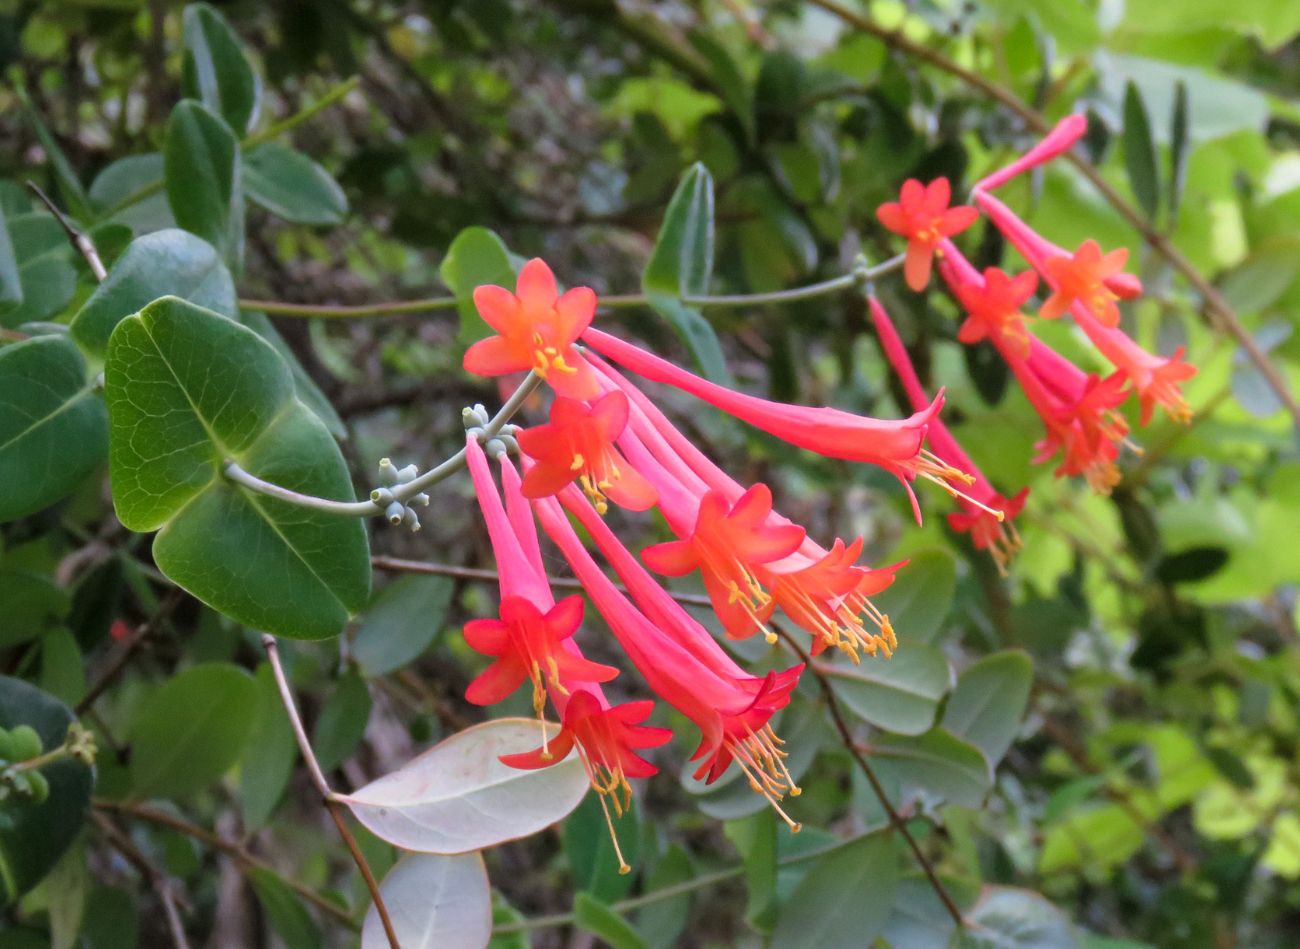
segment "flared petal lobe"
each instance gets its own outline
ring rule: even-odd
[[[942,177],[926,185],[915,179],[908,179],[901,188],[899,201],[882,204],[877,211],[878,220],[890,231],[908,239],[904,271],[906,284],[915,291],[923,291],[928,283],[934,257],[940,241],[968,228],[978,217],[977,210],[968,206],[949,207],[951,187],[947,179]]]

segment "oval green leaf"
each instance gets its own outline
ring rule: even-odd
[[[971,744],[956,737],[940,728],[936,728],[919,737],[892,736],[873,743],[871,756],[879,771],[886,772],[903,785],[925,790],[959,806],[979,807],[992,785],[991,770],[982,752]]]
[[[787,949],[823,949],[830,946],[869,946],[885,926],[891,911],[897,879],[897,859],[890,833],[883,831],[858,838],[835,849],[820,858],[782,905],[770,944]]]
[[[991,767],[996,766],[1008,749],[1020,726],[1028,700],[1033,676],[1032,662],[1026,652],[1008,651],[986,656],[961,674],[945,708],[942,726],[957,737],[966,740],[980,749]]]
[[[1055,906],[1042,896],[1029,890],[999,886],[987,886],[974,906],[966,915],[967,925],[959,934],[955,944],[961,949],[1071,949],[1077,949],[1079,942],[1069,921]]]
[[[169,205],[178,225],[212,244],[233,269],[238,269],[243,257],[244,235],[244,211],[239,141],[224,120],[195,100],[183,100],[173,108],[167,127],[164,148],[164,182]]]
[[[516,276],[509,252],[505,245],[495,233],[483,227],[470,227],[461,231],[452,242],[440,266],[440,278],[456,297],[460,319],[458,339],[465,344],[484,338],[493,332],[477,311],[472,299],[473,290],[478,286],[490,284],[514,289]]]
[[[441,629],[455,587],[448,577],[407,575],[385,587],[373,600],[361,617],[360,624],[352,643],[352,655],[367,676],[383,675],[405,666],[427,648]]]
[[[864,657],[859,665],[853,666],[840,663],[823,667],[823,671],[830,676],[837,696],[856,714],[869,723],[898,734],[920,735],[932,727],[938,705],[951,683],[951,674],[944,655],[932,646],[900,644],[900,649],[892,658]]]
[[[183,66],[183,82],[185,95],[197,99],[214,112],[222,116],[232,129],[242,133],[255,123],[260,104],[261,90],[260,79],[243,53],[239,39],[221,14],[206,3],[192,3],[185,7],[182,20],[185,51]]]
[[[438,744],[391,773],[342,798],[360,822],[375,835],[403,849],[440,854],[466,853],[532,834],[567,816],[583,798],[589,786],[586,770],[576,752],[546,768],[537,770],[512,769],[498,761],[499,756],[532,750],[540,744],[540,729],[535,719],[498,719],[465,730]]]
[[[454,856],[413,854],[403,857],[383,879],[380,890],[402,949],[483,949],[491,939],[492,919],[491,892],[482,856],[478,852]],[[390,944],[376,910],[372,906],[366,916],[362,932],[361,949],[389,949]]]
[[[1126,85],[1123,104],[1124,122],[1123,135],[1125,163],[1133,193],[1149,218],[1153,220],[1159,207],[1160,191],[1159,172],[1154,142],[1146,106],[1136,84],[1130,80]]]
[[[287,221],[314,225],[337,224],[343,220],[348,210],[346,195],[332,176],[320,165],[304,154],[277,143],[266,143],[245,154],[243,184],[246,196],[265,209]]]
[[[911,558],[892,585],[873,599],[880,610],[888,615],[899,639],[899,651],[905,650],[911,644],[933,644],[938,640],[951,607],[956,588],[956,566],[952,554],[937,550],[927,550]]]

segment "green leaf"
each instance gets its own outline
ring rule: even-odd
[[[344,675],[324,705],[313,732],[313,746],[322,769],[329,771],[343,763],[353,752],[364,736],[372,706],[369,690],[363,678],[354,671]]]
[[[3,211],[0,208],[0,312],[20,305],[23,301],[23,293],[18,263]]]
[[[1170,157],[1167,200],[1171,225],[1176,219],[1186,181],[1187,165],[1190,150],[1187,84],[1182,81],[1175,82],[1170,127]]]
[[[1038,893],[1010,887],[987,886],[976,904],[966,915],[968,925],[958,934],[957,945],[961,949],[1077,949],[1078,942],[1071,924],[1056,907]]]
[[[297,744],[270,665],[263,663],[258,666],[255,677],[258,695],[256,706],[254,732],[256,740],[248,743],[241,763],[239,801],[244,828],[253,833],[265,825],[279,804],[293,771],[298,755]]]
[[[93,179],[89,193],[92,201],[102,214],[116,208],[110,219],[128,225],[137,235],[163,229],[177,227],[162,186],[164,177],[164,158],[160,152],[149,152],[118,159],[107,166]]]
[[[87,901],[85,913],[86,917],[95,921],[95,925],[86,929],[82,934],[84,949],[121,949],[138,946],[139,914],[131,894],[121,888],[99,885],[92,888]]]
[[[831,677],[837,696],[856,714],[864,720],[883,729],[905,735],[920,735],[932,727],[939,702],[948,690],[952,675],[943,654],[933,647],[919,644],[901,644],[893,658],[864,657],[859,665],[851,666],[841,663],[825,666],[824,671]]]
[[[401,949],[482,949],[491,939],[492,911],[491,891],[481,854],[475,852],[456,856],[413,854],[405,855],[382,880],[380,892],[391,917]],[[365,919],[361,942],[362,949],[388,949],[389,945],[377,912],[372,905]]]
[[[72,249],[64,231],[56,219],[42,211],[10,216],[7,221],[8,234],[12,242],[17,266],[22,302],[18,305],[10,304],[7,309],[0,307],[0,325],[13,326],[50,319],[62,312],[76,292],[77,272],[71,261]]]
[[[613,902],[627,895],[634,881],[633,874],[619,874],[619,863],[604,818],[600,798],[595,794],[588,794],[566,819],[563,830],[564,851],[569,861],[574,889],[582,890],[606,902]],[[634,798],[631,808],[615,820],[614,826],[624,858],[630,866],[637,864],[640,851],[641,825],[639,812]]]
[[[883,929],[891,911],[897,879],[897,860],[891,835],[883,831],[861,837],[837,848],[819,858],[781,907],[779,917],[771,938],[771,944],[786,949],[821,949],[832,946],[869,946]]]
[[[277,143],[266,143],[245,154],[243,186],[247,197],[270,212],[288,221],[314,225],[338,224],[343,220],[348,210],[346,195],[336,181],[324,168],[307,156],[295,150]]]
[[[943,551],[929,550],[912,557],[889,588],[872,598],[879,609],[888,615],[899,639],[898,653],[902,653],[912,644],[933,645],[938,638],[951,607],[956,588],[956,566],[952,555]]]
[[[574,922],[580,928],[594,935],[614,949],[648,949],[647,944],[626,920],[609,907],[606,903],[582,890],[576,894],[574,902]]]
[[[104,354],[113,330],[121,320],[161,297],[172,295],[232,318],[237,313],[236,292],[231,274],[211,244],[187,231],[173,228],[155,232],[133,240],[72,320],[72,335],[83,348],[93,353]]]
[[[152,797],[183,797],[202,790],[217,780],[237,761],[252,733],[259,693],[252,678],[240,668],[227,663],[205,663],[189,667],[173,677],[146,698],[134,716],[130,733],[132,753],[130,764],[132,796],[138,799]]]
[[[122,523],[134,531],[160,530],[153,547],[155,562],[171,579],[220,612],[244,624],[289,638],[322,638],[334,635],[368,599],[370,572],[365,528],[360,520],[309,510],[233,486],[220,473],[225,459],[233,459],[251,473],[294,491],[349,501],[353,494],[343,459],[322,423],[293,396],[292,373],[269,344],[245,327],[179,299],[168,296],[120,323],[111,337],[105,371],[105,389],[110,421],[110,470],[115,508]]]
[[[4,819],[0,821],[0,898],[7,904],[37,884],[55,865],[79,833],[87,815],[94,779],[93,770],[75,759],[66,758],[40,768],[49,785],[49,796],[41,803],[11,795],[0,807]],[[19,679],[0,677],[0,727],[11,729],[20,724],[30,725],[38,734],[46,750],[61,746],[74,719],[69,709],[52,696]]]
[[[41,668],[39,680],[40,687],[69,705],[75,705],[84,694],[86,685],[81,652],[74,636],[64,628],[49,631],[41,640]]]
[[[352,642],[352,655],[366,676],[372,677],[386,674],[406,665],[426,650],[441,630],[454,588],[453,583],[447,577],[407,575],[390,584],[375,597],[362,615],[359,628]]]
[[[89,876],[84,841],[79,841],[68,849],[41,882],[22,902],[20,911],[25,917],[41,911],[47,915],[50,937],[50,949],[71,949],[79,944],[78,938],[85,914]]]
[[[680,302],[682,297],[703,295],[708,292],[714,253],[714,203],[712,178],[704,166],[697,162],[684,175],[669,203],[656,243],[642,277],[642,286],[652,307],[672,324],[688,348],[704,375],[716,382],[727,384],[730,378],[717,336],[711,325],[696,311]]]
[[[947,703],[942,724],[952,734],[973,744],[980,749],[991,767],[995,767],[1006,752],[1019,729],[1028,700],[1033,676],[1032,662],[1026,652],[1008,651],[993,654],[980,660],[962,673]]]
[[[489,336],[493,332],[476,310],[471,296],[476,286],[491,284],[511,288],[515,287],[516,273],[506,246],[494,232],[482,227],[470,227],[460,232],[452,242],[440,266],[440,277],[457,299],[460,318],[458,338],[461,343],[467,344]]]
[[[1145,211],[1148,218],[1154,220],[1159,207],[1160,185],[1156,152],[1147,110],[1136,84],[1131,80],[1126,84],[1124,96],[1124,121],[1123,134],[1125,163],[1132,189],[1139,203]]]
[[[679,938],[689,919],[692,899],[691,893],[685,891],[679,895],[658,899],[640,909],[635,915],[635,925],[651,949],[671,949],[679,944]],[[694,872],[689,854],[681,845],[674,843],[656,863],[645,879],[643,888],[646,893],[662,891],[685,883],[693,878]]]
[[[272,928],[289,949],[315,949],[322,944],[322,935],[319,928],[304,906],[302,900],[282,878],[275,873],[262,867],[252,867],[245,874]]]
[[[0,486],[0,522],[12,520],[42,509],[71,493],[104,459],[107,449],[107,424],[103,403],[87,381],[85,363],[73,342],[61,336],[41,336],[0,349]]]
[[[293,378],[295,394],[324,424],[337,441],[346,441],[348,434],[346,426],[332,404],[307,372],[292,349],[265,314],[258,311],[238,310],[238,321],[255,332],[273,347],[290,369]]]
[[[944,798],[947,802],[958,806],[977,807],[981,805],[992,784],[991,770],[982,752],[971,744],[956,737],[939,727],[919,737],[889,736],[872,744],[871,757],[878,770],[886,772],[902,784],[919,788]]]
[[[167,125],[164,149],[164,177],[168,202],[177,223],[182,228],[203,238],[215,247],[232,270],[238,270],[242,261],[244,242],[244,213],[240,149],[236,135],[221,118],[194,100],[182,100],[173,109]]]
[[[90,201],[70,162],[29,99],[26,89],[20,82],[16,90],[52,170],[65,206],[73,217],[85,221],[91,220],[93,216]]]
[[[183,87],[185,96],[198,99],[214,113],[222,116],[231,128],[241,133],[247,131],[256,120],[260,105],[261,87],[260,79],[243,53],[239,39],[221,14],[206,3],[192,3],[185,7],[182,20],[185,51],[183,66]]]
[[[71,602],[69,593],[49,575],[25,568],[19,564],[7,563],[0,567],[0,601],[4,610],[4,622],[0,626],[0,650],[44,635],[52,624],[61,621],[67,616]]]
[[[760,932],[770,932],[777,919],[776,894],[777,872],[777,837],[776,816],[769,807],[743,820],[726,822],[723,832],[740,853],[744,864],[747,893],[745,921]]]
[[[948,947],[957,928],[954,921],[930,882],[923,874],[904,876],[898,883],[895,899],[890,918],[883,932],[883,942],[892,947],[923,946]],[[961,893],[947,880],[944,887],[960,907],[965,904]]]

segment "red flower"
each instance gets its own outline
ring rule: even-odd
[[[963,510],[949,513],[947,518],[950,528],[957,533],[968,533],[976,550],[987,550],[1001,573],[1005,576],[1011,556],[1021,547],[1021,539],[1012,521],[1023,509],[1029,490],[1024,488],[1013,497],[1008,498],[994,491],[980,492],[979,499],[986,507],[963,504]],[[1004,517],[998,518],[985,507],[1000,511]]]
[[[573,345],[593,319],[597,297],[589,287],[576,287],[559,296],[554,274],[543,260],[536,258],[527,262],[520,272],[515,293],[498,286],[486,285],[475,288],[473,298],[480,315],[499,334],[476,342],[466,351],[463,364],[466,371],[485,376],[497,376],[530,369],[549,382],[558,395],[576,399],[591,399],[600,393],[594,374]]]
[[[477,652],[494,657],[495,661],[471,682],[466,692],[466,699],[473,704],[488,705],[501,701],[511,694],[527,679],[532,682],[534,711],[539,718],[543,717],[546,700],[546,684],[562,695],[570,694],[566,682],[606,682],[618,676],[618,669],[588,660],[566,646],[583,618],[583,602],[580,596],[570,596],[559,602],[544,614],[529,600],[512,596],[502,600],[499,620],[479,619],[470,621],[464,628],[466,643]]]
[[[651,508],[657,499],[654,489],[619,453],[614,442],[628,424],[628,400],[621,392],[611,391],[590,404],[559,397],[552,404],[549,424],[533,427],[517,434],[521,450],[536,462],[526,473],[523,483],[524,496],[531,499],[553,495],[576,478],[601,515],[607,511],[607,498],[629,510],[641,511]]]
[[[1087,132],[1087,118],[1081,114],[1072,114],[1062,120],[1037,144],[1031,148],[1019,159],[978,181],[972,190],[974,194],[996,188],[1020,174],[1055,158],[1067,151]]]
[[[1113,327],[1118,326],[1120,315],[1116,302],[1120,295],[1106,282],[1122,272],[1129,253],[1126,248],[1119,248],[1103,255],[1097,241],[1089,239],[1085,241],[1073,255],[1061,255],[1050,257],[1043,262],[1046,278],[1055,290],[1041,308],[1040,315],[1046,319],[1058,318],[1077,302],[1081,304],[1104,326]]]
[[[949,207],[951,189],[947,178],[941,177],[926,185],[915,179],[909,179],[902,187],[899,201],[886,203],[877,208],[877,217],[888,230],[908,239],[904,273],[908,286],[915,291],[924,291],[929,279],[933,258],[941,240],[956,234],[973,224],[979,215],[976,209],[968,206]]]
[[[957,284],[956,293],[967,313],[967,317],[958,330],[958,340],[969,345],[990,337],[997,339],[1023,356],[1028,356],[1029,338],[1020,309],[1036,290],[1038,279],[1034,271],[1025,271],[1013,277],[996,267],[989,267],[984,272],[983,286],[967,282]]]

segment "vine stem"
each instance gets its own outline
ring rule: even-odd
[[[1295,421],[1300,425],[1300,406],[1283,377],[1244,325],[1224,296],[1145,216],[1124,199],[1088,160],[1072,151],[1065,156],[1089,181],[1115,210],[1140,234],[1144,241],[1180,273],[1202,298],[1212,326],[1232,337],[1243,349]],[[813,4],[834,15],[846,23],[875,37],[891,48],[928,63],[993,99],[1014,114],[1036,133],[1045,135],[1053,127],[1042,114],[1021,99],[1010,89],[956,62],[939,51],[908,37],[900,30],[883,27],[868,16],[844,6],[836,0],[810,0]]]
[[[895,827],[904,838],[934,891],[959,929],[965,929],[966,923],[961,911],[938,876],[933,866],[906,825],[905,821],[893,805],[875,773],[855,740],[844,716],[833,687],[822,670],[787,631],[774,625],[776,631],[787,647],[799,657],[818,683],[825,699],[834,724],[844,746],[859,766],[889,819],[890,826]]]
[[[233,460],[227,460],[222,467],[227,479],[253,491],[302,507],[340,516],[372,516],[384,513],[384,508],[373,501],[349,502],[337,501],[300,493],[264,480],[248,472]],[[392,486],[388,489],[394,500],[405,503],[428,487],[441,481],[464,468],[466,463],[466,450],[462,449],[443,462],[408,482]],[[499,433],[543,380],[535,373],[530,373],[483,428],[483,436],[486,440]]]
[[[349,829],[342,813],[343,807],[330,787],[316,758],[298,712],[281,660],[276,639],[268,634],[263,634],[262,642],[268,657],[283,705],[288,716],[300,750],[313,781],[322,797],[322,801],[352,857],[363,877],[391,948],[400,949],[400,945],[377,881],[355,838]]]
[[[98,283],[106,280],[107,272],[90,237],[78,229],[37,184],[29,180],[25,186],[34,193],[52,214],[64,230],[73,246],[83,256]]]

